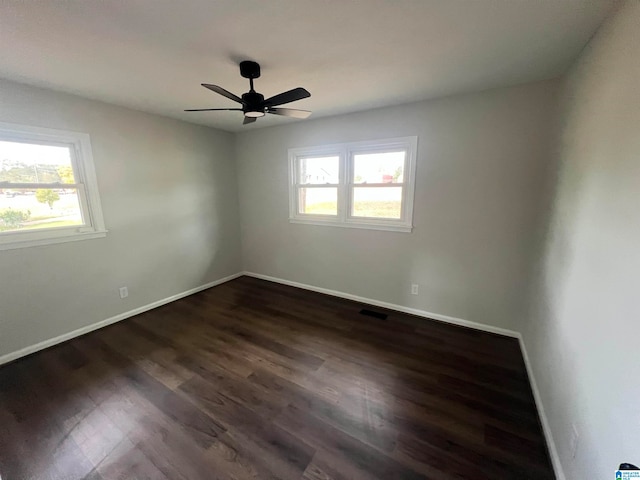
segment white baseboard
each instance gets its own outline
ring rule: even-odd
[[[10,362],[19,358],[47,348],[104,327],[177,300],[204,290],[221,284],[242,276],[244,272],[240,272],[235,274],[228,276],[189,290],[151,303],[81,328],[10,353],[0,356],[0,365]]]
[[[518,337],[529,380],[532,390],[537,410],[539,415],[547,445],[551,458],[552,464],[557,480],[567,480],[561,464],[560,459],[550,427],[550,425],[543,406],[542,400],[535,378],[522,335],[519,332]]]
[[[295,287],[342,298],[401,312],[448,323],[511,337],[520,338],[519,332],[507,329],[492,326],[467,320],[408,307],[359,296],[347,293],[319,287],[252,272],[245,271],[244,275],[273,282]]]

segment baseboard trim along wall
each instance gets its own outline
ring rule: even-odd
[[[134,316],[180,299],[207,289],[221,284],[242,276],[244,272],[237,273],[200,286],[137,308],[81,328],[41,342],[4,355],[0,357],[0,365],[10,362],[22,357],[36,352],[74,338]]]
[[[316,292],[338,297],[384,308],[444,322],[452,324],[471,328],[488,332],[516,338],[520,337],[519,332],[507,329],[492,326],[467,320],[399,305],[338,291],[319,287],[252,272],[245,271],[244,275]]]
[[[546,415],[541,396],[537,385],[533,371],[522,335],[518,332],[518,338],[523,357],[537,410],[539,415],[547,445],[551,458],[552,464],[557,480],[566,480],[554,439],[551,431],[550,424]]]

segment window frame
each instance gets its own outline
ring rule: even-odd
[[[405,137],[345,143],[319,146],[292,148],[288,150],[289,162],[289,222],[294,223],[380,230],[403,232],[411,232],[413,228],[413,210],[418,136]],[[406,151],[402,183],[360,184],[354,182],[354,156],[358,154],[369,154],[399,151]],[[401,219],[352,216],[352,209],[354,198],[353,192],[356,187],[402,188]],[[322,157],[324,156],[337,156],[339,160],[339,175],[338,184],[299,184],[300,159],[307,157]],[[299,188],[326,188],[330,185],[337,187],[337,215],[304,214],[299,212]]]
[[[0,122],[0,141],[68,147],[70,151],[71,164],[76,184],[50,183],[24,183],[0,182],[0,189],[38,188],[43,189],[58,189],[72,187],[77,191],[79,206],[83,221],[82,225],[36,229],[25,231],[20,230],[0,232],[0,250],[5,250],[105,237],[107,232],[104,223],[91,147],[90,136],[86,133],[6,123]]]

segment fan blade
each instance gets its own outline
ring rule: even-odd
[[[266,112],[273,114],[285,116],[302,119],[308,118],[312,112],[304,110],[293,109],[285,108],[269,108]]]
[[[256,117],[246,117],[245,115],[244,119],[243,124],[244,125],[255,122],[256,121]]]
[[[269,107],[280,105],[287,103],[293,102],[298,100],[310,97],[311,95],[306,89],[299,87],[289,91],[276,95],[268,99],[264,100],[263,105]]]
[[[241,98],[223,88],[216,85],[206,84],[200,84],[203,86],[208,89],[228,98],[236,102],[243,104],[243,102]]]
[[[243,111],[242,109],[236,108],[211,108],[207,109],[186,109],[183,111],[188,112],[211,111]]]

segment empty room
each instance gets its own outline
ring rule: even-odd
[[[434,480],[621,480],[640,477],[640,306],[637,301],[640,267],[640,0],[2,0],[0,10],[0,480],[242,479],[325,480],[423,479]]]

